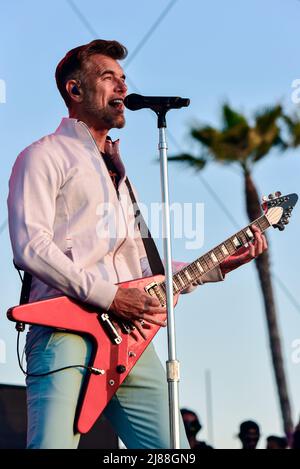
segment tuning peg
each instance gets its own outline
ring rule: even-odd
[[[279,197],[283,194],[279,191],[276,191],[275,194],[276,197]]]

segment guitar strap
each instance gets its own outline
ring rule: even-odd
[[[142,240],[144,245],[149,264],[153,275],[164,274],[164,267],[154,241],[143,217],[141,213],[135,197],[130,183],[126,176],[125,182],[127,186],[129,193],[134,209],[134,213],[136,222],[140,231]]]
[[[32,275],[27,272],[24,271],[23,279],[22,283],[22,287],[20,297],[20,305],[25,304],[27,304],[29,301],[30,292],[31,288],[32,280]]]
[[[126,176],[125,182],[133,205],[134,211],[135,220],[141,233],[141,237],[143,242],[150,267],[153,275],[164,274],[164,267],[162,262],[158,251],[154,241],[143,217],[141,213],[132,189],[132,187],[127,177]],[[19,305],[26,304],[30,301],[29,300],[32,281],[32,275],[25,271],[22,280],[22,287],[21,291]],[[18,271],[21,276],[19,267],[14,262],[14,266]]]
[[[21,272],[22,268],[21,270],[17,265],[13,259],[14,268],[15,267],[18,272],[22,282],[22,286],[19,303],[20,305],[28,303],[30,294],[32,279],[32,275],[25,271],[23,276],[22,278]]]

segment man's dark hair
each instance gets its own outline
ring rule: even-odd
[[[114,40],[106,40],[96,39],[89,43],[75,48],[69,51],[57,66],[55,75],[57,86],[68,108],[71,103],[71,99],[67,91],[65,86],[68,80],[72,79],[77,80],[81,80],[82,78],[84,65],[92,55],[98,54],[102,54],[116,60],[124,59],[127,55],[127,48],[120,43]]]
[[[249,420],[247,421],[241,422],[239,435],[240,437],[246,435],[249,430],[255,430],[258,436],[260,436],[260,430],[258,425],[256,422]]]
[[[267,437],[267,442],[269,443],[273,442],[281,449],[286,449],[288,445],[288,441],[286,437],[281,437],[273,435],[269,435],[271,436]]]
[[[193,411],[189,409],[185,408],[181,408],[180,410],[184,423],[185,429],[186,427],[186,431],[188,434],[188,430],[195,434],[195,435],[199,432],[202,427],[202,426],[196,413]],[[184,417],[187,415],[191,415],[194,417],[194,421],[191,425],[191,422],[187,423]]]
[[[185,408],[181,408],[180,411],[182,416],[187,414],[191,414],[195,417],[198,418],[196,413],[193,411],[189,409]]]

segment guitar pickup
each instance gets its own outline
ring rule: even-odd
[[[151,282],[153,283],[148,284],[144,289],[146,292],[152,296],[156,295],[155,294],[154,287],[158,286],[156,282]]]
[[[155,297],[160,301],[161,305],[162,306],[166,306],[166,294],[164,289],[163,284],[157,284],[156,282],[152,282],[143,289],[150,295]]]
[[[111,321],[108,314],[103,312],[100,316],[99,320],[100,320],[105,330],[109,337],[112,342],[118,345],[122,342],[122,339],[115,327]]]

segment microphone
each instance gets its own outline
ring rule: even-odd
[[[145,108],[149,108],[155,111],[173,109],[177,109],[189,106],[191,100],[187,98],[176,97],[154,96],[144,96],[134,93],[126,96],[124,100],[124,105],[130,110],[134,111]]]

